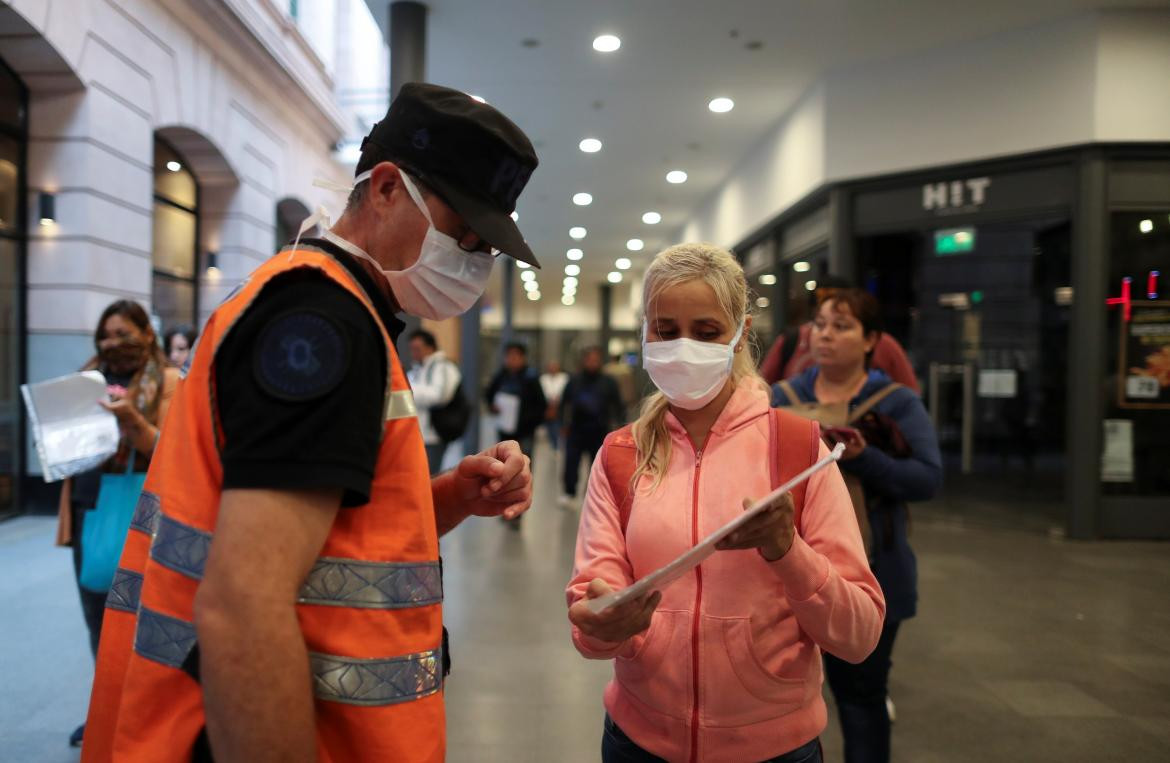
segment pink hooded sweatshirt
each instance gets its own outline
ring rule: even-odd
[[[795,540],[785,557],[769,564],[756,550],[721,551],[666,588],[648,630],[621,643],[601,642],[573,629],[574,646],[588,659],[615,659],[614,676],[604,694],[604,705],[616,724],[640,747],[669,761],[762,761],[798,748],[818,736],[827,724],[826,707],[822,698],[822,649],[852,663],[863,661],[877,644],[884,616],[885,600],[868,564],[847,490],[835,464],[811,477]],[[740,513],[744,497],[757,498],[770,492],[768,394],[756,385],[741,384],[713,426],[701,453],[696,451],[677,418],[666,413],[672,446],[668,471],[652,495],[643,494],[651,478],[641,477],[624,534],[601,454],[594,461],[580,523],[573,576],[566,590],[569,606],[584,597],[589,581],[599,577],[618,590],[659,568]]]

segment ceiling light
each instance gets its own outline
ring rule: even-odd
[[[579,226],[575,226],[570,229],[569,236],[575,240],[580,240],[585,238],[587,234],[586,228]]]
[[[799,261],[793,264],[793,269],[795,272],[802,273],[807,272],[811,269],[811,265],[806,261]]]
[[[564,306],[572,306],[575,302],[575,297],[567,294],[562,297],[561,301]]]
[[[734,103],[732,99],[725,97],[717,97],[710,101],[708,105],[709,110],[715,113],[725,113],[731,111],[734,107]]]
[[[1150,233],[1153,229],[1153,221],[1150,219],[1145,219],[1139,222],[1139,227],[1142,233]]]
[[[617,271],[613,271],[607,274],[607,279],[609,283],[616,284],[622,282],[622,273]]]
[[[523,285],[525,290],[529,292],[536,291],[540,290],[538,284],[534,281],[525,281]]]
[[[521,279],[526,282],[536,280],[536,275],[533,270],[526,270],[521,272]]]
[[[538,301],[541,297],[540,291],[529,291],[527,296],[530,301]]]
[[[587,206],[591,204],[593,200],[591,194],[583,192],[575,194],[572,198],[573,204],[580,206]]]
[[[814,291],[817,286],[817,282],[814,280],[810,280],[805,283],[805,287],[807,291]]]
[[[470,98],[475,101],[482,104],[487,104],[486,100],[482,97],[478,95],[470,95]]]
[[[777,284],[777,277],[773,274],[764,274],[759,277],[759,284],[769,286]]]
[[[575,264],[567,264],[564,270],[567,276],[576,276],[580,274],[580,266]]]
[[[579,143],[579,147],[582,152],[589,153],[595,153],[600,151],[602,147],[602,142],[595,138],[586,138]]]
[[[666,178],[667,182],[674,184],[681,184],[687,181],[688,176],[686,172],[681,170],[673,170],[667,173]]]
[[[618,270],[626,270],[630,268],[632,264],[631,260],[625,257],[616,259],[615,265]]]
[[[578,284],[578,279],[572,276],[565,277],[563,282],[565,287],[576,287]]]
[[[651,211],[643,214],[642,219],[643,223],[650,225],[658,224],[661,220],[661,215],[657,212]]]
[[[596,37],[593,42],[593,49],[599,52],[606,53],[617,51],[621,45],[621,41],[617,36],[607,34]]]
[[[770,300],[766,297],[760,296],[756,301],[756,306],[761,309],[767,308],[770,304]]]
[[[173,160],[171,160],[166,163],[166,168],[172,172],[177,172],[181,170],[182,166],[180,162]]]
[[[627,241],[626,246],[629,251],[641,251],[644,247],[644,242],[640,239],[634,238]]]
[[[569,260],[576,261],[583,259],[583,251],[578,248],[572,248],[567,251],[566,256]]]
[[[514,210],[510,215],[511,219],[515,222],[519,221],[518,220],[518,213]]]
[[[516,260],[516,265],[523,270],[531,267],[527,262]]]
[[[567,285],[562,287],[562,294],[570,296],[575,296],[577,292],[577,286],[571,286]]]

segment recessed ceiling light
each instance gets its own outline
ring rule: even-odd
[[[561,301],[563,305],[568,306],[572,306],[575,302],[575,297],[567,294],[562,297]]]
[[[1142,233],[1148,233],[1152,231],[1154,226],[1152,219],[1144,219],[1139,222],[1139,227]]]
[[[580,206],[587,206],[591,204],[593,200],[591,194],[585,192],[575,193],[572,198],[573,204]]]
[[[595,153],[600,151],[602,147],[602,143],[599,139],[593,138],[586,138],[579,143],[579,147],[582,152],[589,153]]]
[[[576,261],[583,259],[583,250],[576,248],[572,248],[567,251],[566,255],[569,260]]]
[[[531,270],[526,270],[521,273],[521,279],[526,282],[535,280],[536,276],[535,272]]]
[[[518,213],[514,210],[510,215],[511,219],[515,222],[519,221],[518,220]]]
[[[486,99],[478,95],[470,95],[471,99],[478,102],[482,104],[487,104]]]
[[[577,287],[570,285],[565,285],[562,290],[563,294],[571,296],[575,296],[577,292]]]
[[[529,291],[527,294],[528,299],[531,301],[538,301],[541,297],[540,291]]]
[[[627,241],[626,246],[629,251],[641,251],[644,247],[644,243],[641,239],[633,238]]]
[[[532,267],[527,263],[522,261],[516,260],[515,262],[518,267],[523,270]]]
[[[574,287],[578,286],[578,279],[572,276],[567,276],[564,278],[563,285],[566,287]]]
[[[661,216],[658,212],[650,211],[643,214],[642,219],[643,223],[650,225],[658,224],[661,220]]]
[[[777,283],[777,277],[773,274],[764,274],[759,277],[759,284],[764,285],[770,286]]]
[[[756,306],[762,309],[767,308],[770,304],[770,300],[766,297],[760,296],[756,301]]]
[[[673,170],[667,173],[666,178],[667,182],[674,184],[681,184],[687,181],[688,176],[686,172],[681,170]]]
[[[631,259],[622,257],[616,260],[615,265],[618,270],[625,270],[629,269],[632,265]]]
[[[622,273],[617,271],[611,271],[607,276],[608,281],[613,284],[620,283],[622,280]]]
[[[534,281],[525,281],[523,285],[525,290],[529,292],[536,291],[540,290],[538,284]]]
[[[800,273],[808,272],[811,268],[810,263],[806,261],[799,261],[793,264],[793,271]]]
[[[604,53],[614,52],[620,48],[621,42],[617,36],[607,34],[596,37],[593,42],[593,47],[596,51]]]
[[[732,99],[725,97],[717,97],[710,101],[708,105],[709,110],[715,113],[725,113],[731,111],[734,107],[734,103]]]
[[[810,280],[805,283],[805,287],[807,291],[814,291],[817,286],[817,282],[814,280]]]
[[[177,161],[171,160],[166,163],[166,168],[172,172],[176,172],[181,171],[182,167],[181,163]]]
[[[575,240],[581,240],[585,238],[587,234],[586,228],[579,226],[575,226],[570,229],[569,236]]]
[[[566,275],[571,276],[576,276],[580,274],[580,266],[575,264],[570,264],[566,265],[565,270]]]

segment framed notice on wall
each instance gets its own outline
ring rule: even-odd
[[[1170,409],[1170,302],[1134,301],[1131,305],[1131,320],[1121,322],[1121,329],[1118,395],[1119,406],[1123,408],[1157,408]]]

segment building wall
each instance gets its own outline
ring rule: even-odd
[[[322,202],[339,213],[345,198],[312,186],[314,177],[343,181],[351,174],[334,160],[332,148],[343,136],[346,119],[333,100],[334,84],[323,61],[276,4],[266,0],[14,0],[13,5],[72,67],[82,86],[70,92],[30,91],[29,194],[56,193],[57,223],[46,228],[29,221],[28,380],[35,381],[74,371],[92,354],[92,334],[102,309],[116,298],[131,298],[150,305],[154,144],[155,132],[166,135],[186,157],[201,186],[200,257],[218,251],[219,276],[202,275],[200,301],[203,318],[244,275],[271,255],[276,245],[276,204],[289,196],[312,208]]]
[[[711,240],[724,245],[737,245],[806,194],[832,182],[1099,141],[1170,140],[1170,91],[1163,82],[1170,55],[1170,12],[1109,12],[1078,15],[1056,23],[1021,29],[826,75],[748,155],[711,198],[698,208],[680,234],[687,240]]]

